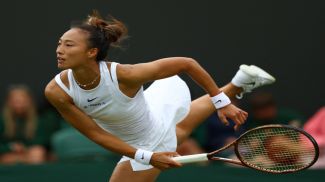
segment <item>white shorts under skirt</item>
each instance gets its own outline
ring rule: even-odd
[[[184,119],[190,110],[191,98],[189,89],[185,82],[177,76],[173,76],[165,79],[157,80],[152,84],[144,91],[145,97],[150,109],[157,118],[161,118],[161,122],[163,122],[166,132],[160,143],[153,148],[152,152],[172,152],[176,151],[177,146],[176,129],[176,124]],[[123,156],[119,163],[125,161],[130,160],[133,171],[147,170],[154,167],[150,165],[146,165],[136,162],[135,160],[125,156]]]

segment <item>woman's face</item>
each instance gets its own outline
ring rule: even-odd
[[[31,97],[30,96],[25,90],[17,89],[11,90],[8,96],[8,107],[13,111],[15,115],[24,115],[29,109],[29,108],[33,106]]]
[[[76,28],[72,28],[63,34],[61,38],[59,40],[58,45],[56,51],[57,54],[58,68],[63,69],[65,69],[77,67],[87,62],[89,58],[88,50],[89,51],[88,45],[87,42],[88,34],[82,30]]]

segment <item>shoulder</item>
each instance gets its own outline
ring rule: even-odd
[[[56,79],[52,79],[47,85],[45,88],[44,92],[45,96],[52,105],[56,106],[60,104],[68,103],[72,103],[72,98],[63,91],[58,85],[55,80]],[[62,75],[61,76],[62,78]]]
[[[60,78],[64,85],[68,88],[69,88],[69,83],[68,74],[68,70],[64,70],[59,74],[60,76]]]
[[[123,72],[127,70],[129,67],[130,69],[130,64],[121,64],[116,62],[105,62],[106,65],[109,71],[111,72],[111,67],[113,63],[117,64],[116,65],[116,73],[119,72],[123,71],[121,72]]]
[[[57,84],[55,80],[56,79],[52,79],[47,85],[45,88],[44,93],[46,97],[49,101],[51,101],[57,98],[61,95],[62,95],[63,91],[62,90]]]
[[[134,67],[134,65],[128,64],[123,64],[117,63],[116,68],[116,74],[118,81],[122,83],[126,80],[128,80],[131,76],[132,78],[132,71]],[[105,62],[107,66],[107,67],[111,74],[111,64],[112,66],[113,62]]]

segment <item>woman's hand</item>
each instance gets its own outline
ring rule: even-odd
[[[151,165],[161,170],[164,170],[177,167],[181,167],[182,165],[180,163],[173,160],[172,157],[178,156],[180,155],[176,152],[157,152],[152,155],[150,162]]]
[[[226,125],[227,125],[228,127],[229,123],[227,119],[228,118],[235,122],[234,130],[238,130],[241,125],[244,124],[248,116],[248,113],[240,109],[232,104],[230,104],[226,106],[217,110],[218,115],[220,120]]]

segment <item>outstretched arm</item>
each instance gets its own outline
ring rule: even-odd
[[[222,93],[215,82],[212,78],[195,60],[191,58],[181,57],[173,57],[169,58],[165,58],[157,60],[152,62],[130,65],[119,65],[117,71],[121,91],[134,92],[131,95],[135,93],[139,88],[143,84],[151,81],[168,77],[182,73],[186,73],[200,86],[210,95],[212,101],[218,110],[219,117],[224,124],[228,124],[227,118],[232,119],[236,124],[235,128],[237,128],[244,123],[246,119],[248,114],[244,111],[231,104],[227,96]]]
[[[73,104],[72,99],[59,88],[56,83],[52,80],[47,86],[45,90],[45,96],[49,101],[57,110],[65,120],[69,122],[69,123],[83,134],[96,143],[102,146],[107,149],[120,154],[133,158],[135,153],[136,149],[132,147],[113,135],[105,131],[96,124],[92,119]]]
[[[96,143],[109,150],[116,153],[133,158],[135,157],[136,149],[123,141],[117,137],[105,131],[101,128],[87,115],[74,105],[72,99],[65,93],[59,87],[53,79],[46,87],[45,92],[46,97],[49,101],[58,111],[65,120],[87,137]],[[170,167],[177,167],[182,165],[172,160],[168,156],[174,156],[178,154],[175,152],[163,152],[158,154],[159,159],[150,161],[151,164],[160,169],[164,169]],[[163,160],[160,163],[159,160]]]
[[[182,73],[186,73],[200,86],[211,96],[217,95],[220,91],[216,84],[212,78],[195,60],[191,58],[181,57],[171,57],[169,58],[165,58],[150,62],[131,65],[118,65],[117,73],[118,75],[119,83],[123,83],[131,87],[139,88],[142,85],[148,82],[176,75]]]

